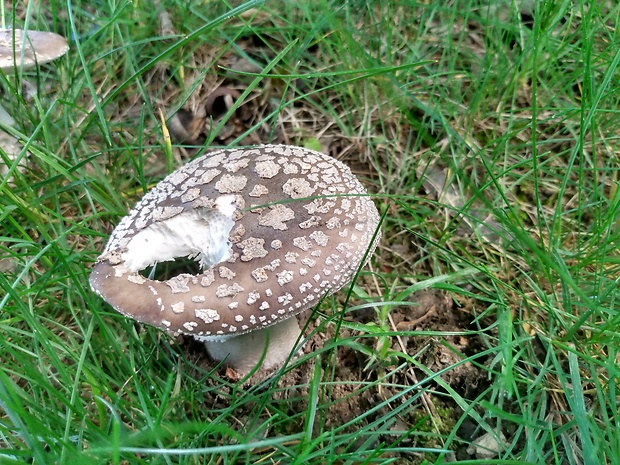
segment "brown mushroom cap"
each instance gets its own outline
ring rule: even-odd
[[[338,290],[351,279],[365,256],[369,256],[376,244],[379,213],[361,184],[346,165],[324,154],[303,148],[279,145],[266,145],[254,148],[220,150],[196,159],[171,174],[149,191],[113,232],[90,277],[91,287],[118,311],[137,320],[172,332],[210,338],[238,335],[269,326],[291,317],[317,303],[322,297]],[[182,274],[164,281],[146,279],[137,272],[155,261],[169,260],[179,255],[200,255],[204,271],[199,275]]]
[[[33,31],[25,31],[18,29],[0,29],[0,69],[7,71],[11,69],[15,66],[19,67],[20,59],[24,68],[32,67],[36,64],[40,65],[51,61],[63,55],[68,51],[69,47],[66,39],[59,35],[51,32]]]

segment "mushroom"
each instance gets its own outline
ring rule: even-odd
[[[68,51],[69,47],[66,39],[59,35],[51,32],[35,31],[25,31],[18,29],[0,29],[0,68],[5,72],[12,70],[15,67],[25,69],[50,62],[62,56]]]
[[[0,68],[4,73],[8,73],[15,69],[26,69],[49,62],[65,54],[69,49],[67,41],[64,37],[54,33],[37,31],[25,31],[18,29],[0,29]],[[15,160],[21,152],[21,148],[16,139],[4,131],[0,131],[0,145],[6,154],[9,160]],[[0,122],[7,126],[14,126],[14,120],[0,103]],[[0,174],[5,176],[8,172],[8,168],[0,166]],[[20,161],[18,167],[23,167],[24,163]]]
[[[378,238],[379,214],[368,193],[346,165],[324,154],[304,148],[280,145],[265,145],[246,149],[223,149],[198,158],[169,175],[146,194],[114,230],[90,277],[91,288],[122,314],[174,334],[186,333],[205,343],[208,352],[215,360],[223,360],[239,374],[245,374],[261,361],[267,338],[269,342],[262,364],[264,370],[278,368],[293,351],[301,333],[295,316],[344,286],[375,248]],[[140,271],[155,263],[186,256],[199,260],[202,272],[196,275],[185,273],[160,281],[143,276]]]

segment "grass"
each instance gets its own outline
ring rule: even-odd
[[[484,433],[506,436],[493,463],[619,464],[618,401],[618,219],[620,8],[613,2],[541,2],[521,15],[515,3],[470,1],[302,2],[109,1],[4,3],[5,22],[72,36],[69,55],[40,70],[2,75],[3,105],[17,122],[11,132],[23,144],[27,170],[22,173],[15,164],[0,186],[0,463],[297,463],[302,464],[425,463],[491,463],[465,452],[469,444]],[[271,379],[249,386],[234,383],[194,347],[147,327],[138,328],[101,301],[88,287],[88,272],[115,224],[152,185],[183,162],[217,144],[237,145],[255,141],[317,146],[349,164],[368,187],[385,217],[381,246],[354,286],[323,302],[311,319],[306,337],[325,341]],[[167,141],[160,118],[182,108],[194,110],[221,81],[237,85],[254,112],[225,140],[218,139],[232,124],[234,108],[193,148]],[[436,297],[426,322],[411,324],[427,292]],[[162,11],[168,12],[177,34],[161,37],[159,29]],[[18,81],[25,77],[36,85],[38,96],[28,99]],[[347,378],[342,371],[346,363],[354,364]]]

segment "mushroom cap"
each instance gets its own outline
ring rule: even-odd
[[[69,49],[68,43],[66,38],[51,32],[35,31],[30,30],[26,32],[19,29],[0,29],[0,69],[7,71],[11,69],[15,66],[19,67],[19,60],[22,60],[22,50],[23,52],[23,60],[20,64],[25,68],[27,68],[47,63],[65,54]]]
[[[198,158],[168,176],[147,193],[114,230],[90,277],[91,287],[118,311],[137,320],[166,330],[174,334],[185,333],[205,339],[228,337],[273,325],[314,305],[323,297],[337,291],[351,279],[365,257],[370,256],[378,240],[379,213],[363,186],[346,165],[324,154],[304,148],[280,145],[266,145],[253,148],[219,150]],[[158,261],[169,260],[179,256],[199,256],[204,270],[198,275],[182,274],[163,281],[145,278],[138,271]]]

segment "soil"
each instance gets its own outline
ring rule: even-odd
[[[344,431],[352,432],[378,424],[391,410],[408,401],[408,397],[399,395],[408,386],[420,383],[425,392],[398,416],[387,437],[377,436],[377,444],[381,441],[391,442],[398,440],[404,445],[423,447],[443,447],[439,440],[407,433],[411,430],[448,434],[462,414],[457,404],[439,383],[429,380],[433,374],[445,370],[440,378],[463,398],[472,399],[478,394],[485,379],[483,371],[469,362],[459,364],[463,357],[483,350],[482,343],[478,335],[461,335],[436,337],[418,334],[424,331],[448,333],[463,333],[471,328],[471,315],[456,306],[450,296],[438,290],[424,290],[411,295],[409,300],[416,305],[404,305],[391,310],[390,331],[404,331],[407,336],[389,337],[388,342],[393,354],[404,353],[416,360],[416,364],[403,364],[403,359],[393,355],[385,360],[374,359],[351,343],[337,345],[337,363],[328,363],[328,353],[320,350],[337,337],[340,341],[355,341],[370,348],[377,339],[346,328],[344,323],[336,336],[336,323],[327,323],[324,317],[308,312],[300,319],[300,326],[306,325],[304,333],[308,339],[299,358],[306,355],[319,354],[300,363],[293,363],[277,381],[277,388],[271,391],[271,401],[278,403],[292,416],[298,414],[300,424],[288,426],[287,434],[298,432],[303,428],[309,400],[308,386],[318,363],[322,363],[321,372],[322,380],[330,382],[323,384],[321,408],[315,422],[321,422],[323,429],[341,428],[349,422],[356,419],[351,428],[343,427]],[[198,370],[192,375],[198,376],[200,371],[215,372],[218,376],[207,378],[204,403],[211,408],[229,408],[235,388],[225,386],[221,380],[227,380],[234,384],[239,381],[235,372],[210,360],[201,345],[186,337],[181,344]],[[243,382],[243,389],[252,390],[263,383],[263,390],[274,381],[273,373],[258,372]],[[349,314],[344,322],[371,324],[379,325],[376,311],[369,310]],[[480,435],[474,423],[465,421],[459,431],[461,439],[469,441]],[[256,417],[254,402],[235,407],[235,414],[241,419]],[[459,459],[475,458],[464,445],[454,452]],[[398,457],[398,463],[420,463],[424,456]],[[385,376],[384,382],[364,384]],[[412,391],[408,396],[416,395],[419,391]]]

